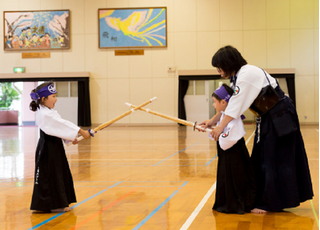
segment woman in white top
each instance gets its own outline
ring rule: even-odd
[[[277,212],[287,208],[299,206],[300,203],[313,198],[313,192],[307,157],[305,152],[304,143],[301,134],[296,110],[290,98],[284,95],[276,80],[263,70],[253,65],[248,65],[246,61],[238,51],[238,50],[231,46],[226,46],[219,49],[212,58],[212,65],[217,68],[222,78],[232,80],[231,86],[234,90],[234,94],[230,100],[222,120],[214,129],[212,133],[213,138],[217,140],[222,132],[229,122],[240,117],[249,107],[254,108],[256,112],[260,113],[257,119],[257,125],[251,159],[253,164],[256,181],[257,191],[257,195],[254,208],[251,212],[260,213],[264,213],[268,211]],[[279,99],[273,107],[268,107],[264,114],[252,105],[258,100],[258,95],[270,85]],[[220,112],[209,120],[205,121],[200,124],[204,127],[211,126],[219,121],[221,114]]]
[[[31,92],[32,101],[30,104],[30,109],[36,113],[36,122],[40,130],[40,137],[36,150],[35,163],[34,186],[31,205],[31,210],[44,211],[44,212],[59,211],[70,211],[69,204],[76,202],[76,198],[74,189],[72,176],[69,167],[64,148],[62,139],[67,142],[78,143],[76,137],[79,132],[84,138],[88,138],[90,135],[89,131],[85,131],[71,122],[65,120],[53,109],[57,100],[56,95],[57,92],[52,83],[43,83]]]

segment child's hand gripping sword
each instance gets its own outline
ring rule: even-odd
[[[160,113],[147,109],[141,107],[139,108],[136,106],[129,103],[125,103],[126,105],[135,109],[135,110],[138,109],[145,112],[158,116],[162,117],[166,119],[171,120],[184,125],[193,127],[193,130],[197,129],[208,132],[212,132],[212,129],[206,128],[200,127],[202,126],[197,125],[197,122],[194,123],[184,120],[174,117],[170,116]]]
[[[93,129],[90,129],[88,130],[91,136],[93,137],[95,132],[96,134],[97,132],[97,131],[101,130],[112,124],[135,111],[148,104],[153,102],[153,101],[157,99],[157,97],[154,97],[146,102],[130,110],[115,118],[105,123],[104,123],[97,127]],[[77,141],[80,141],[84,139],[84,138],[85,137],[81,136],[77,138]],[[72,144],[72,143],[67,144],[67,146],[73,145]]]

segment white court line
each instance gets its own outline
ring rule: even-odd
[[[189,217],[180,229],[181,230],[185,230],[189,228],[192,223],[203,207],[208,200],[209,198],[215,190],[216,188],[216,181],[201,201],[190,216]],[[253,131],[253,132],[246,142],[246,146],[248,143],[251,139],[255,133],[255,131]]]
[[[246,146],[247,145],[255,133],[255,129],[253,132],[246,142]]]
[[[189,228],[193,221],[199,213],[205,204],[216,188],[216,181],[207,193],[193,212],[187,220],[180,229],[181,230],[185,230]]]

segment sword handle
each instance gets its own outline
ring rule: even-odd
[[[81,136],[77,138],[77,141],[80,141],[84,139],[84,138],[85,137]],[[71,142],[67,144],[67,146],[71,146],[72,144],[72,142]]]
[[[81,136],[77,138],[77,141],[80,141],[84,139],[84,138],[85,137]]]
[[[212,129],[206,128],[204,128],[198,125],[194,126],[198,129],[203,130],[207,132],[212,132]]]

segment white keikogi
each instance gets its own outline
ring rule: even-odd
[[[232,82],[231,86],[234,90],[234,93],[228,104],[228,105],[225,111],[225,115],[235,118],[235,119],[239,117],[248,109],[259,94],[262,88],[270,84],[269,83],[265,75],[263,70],[255,66],[250,65],[243,65],[236,75],[236,83]],[[273,88],[277,86],[276,80],[268,74],[266,74]]]
[[[221,149],[226,150],[230,148],[238,142],[246,133],[244,129],[244,127],[241,116],[240,118],[234,119],[228,123],[228,124],[224,129],[222,133],[219,137],[219,144],[221,148]],[[218,125],[219,125],[225,114],[222,110],[221,112],[222,114],[220,120],[217,124]]]
[[[224,129],[222,133],[219,137],[219,144],[221,148],[221,149],[226,150],[230,148],[234,145],[246,134],[242,120],[242,116],[238,116],[240,117],[234,119],[228,123],[228,124]],[[225,88],[224,86],[220,86],[219,88],[215,90],[215,94],[220,98],[224,100],[228,103],[231,99],[233,96],[229,94],[229,93]],[[225,115],[224,111],[220,111],[221,113],[220,121],[216,123],[219,125]],[[211,133],[209,133],[209,138],[212,139]],[[228,109],[229,105],[229,103],[227,106]]]
[[[36,122],[40,129],[48,135],[55,136],[66,140],[73,141],[77,135],[80,128],[76,125],[69,121],[62,119],[58,112],[54,109],[50,109],[45,106],[40,105],[40,109],[37,110],[36,115]]]

